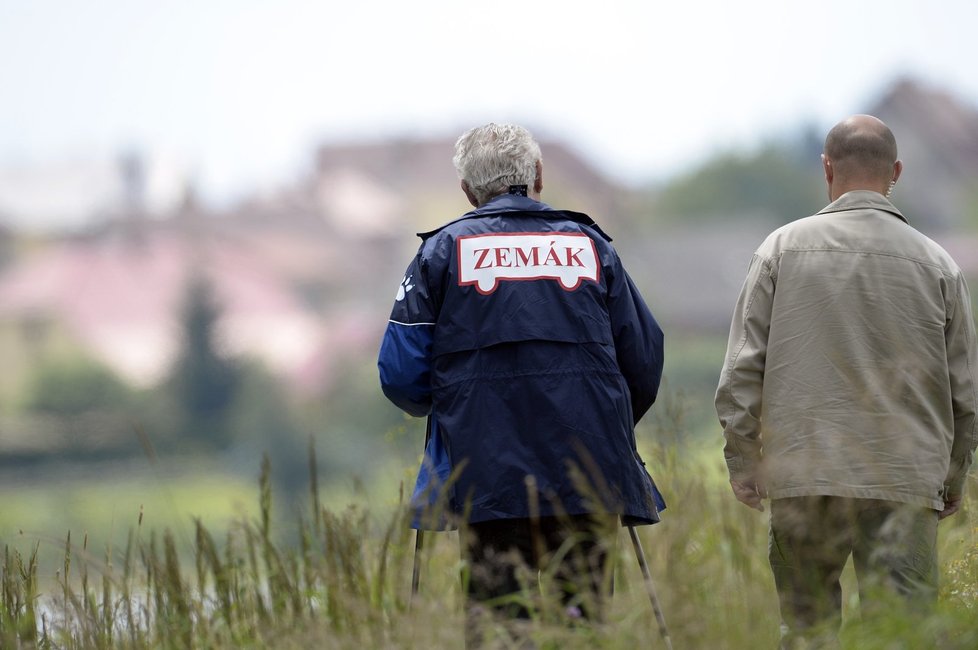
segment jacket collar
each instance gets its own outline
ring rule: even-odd
[[[866,190],[854,190],[844,194],[817,213],[823,214],[861,209],[873,209],[880,210],[890,213],[909,224],[907,218],[886,198],[877,192]]]
[[[604,233],[598,225],[586,214],[564,210],[556,210],[547,204],[527,197],[509,194],[501,194],[491,199],[481,206],[464,214],[460,217],[431,231],[416,233],[422,240],[426,240],[443,229],[457,222],[490,214],[509,213],[531,213],[540,212],[551,213],[555,216],[573,221],[589,227],[595,231],[608,242],[612,241],[611,237]]]
[[[531,198],[512,194],[501,194],[494,197],[481,206],[465,214],[460,218],[465,218],[473,216],[479,216],[483,214],[511,211],[535,211],[554,210],[549,205]]]

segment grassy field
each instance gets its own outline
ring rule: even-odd
[[[379,480],[327,487],[312,473],[309,493],[280,502],[273,493],[269,467],[256,468],[254,481],[245,481],[202,467],[160,480],[135,473],[107,484],[77,477],[60,488],[18,490],[7,484],[0,489],[5,550],[0,567],[0,648],[459,648],[464,640],[457,533],[428,533],[422,557],[420,594],[409,598],[415,539],[399,506],[400,484],[413,473],[403,458],[378,474]],[[682,409],[666,400],[658,408],[661,415],[640,431],[646,459],[670,504],[659,525],[639,529],[674,648],[775,648],[779,634],[776,598],[766,559],[767,518],[737,503],[728,491],[718,447],[681,440],[675,419]],[[978,648],[978,529],[976,480],[971,478],[965,510],[940,525],[942,585],[939,609],[926,616],[898,611],[868,621],[858,618],[855,596],[847,600],[843,644],[852,648]],[[524,632],[541,648],[664,648],[628,535],[619,534],[614,595],[604,624],[570,627],[558,622],[545,605]],[[504,626],[489,626],[485,631],[491,647],[520,647]],[[843,578],[849,594],[854,593],[854,578],[849,568]]]

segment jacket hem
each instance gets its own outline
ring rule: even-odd
[[[804,487],[781,489],[771,489],[768,485],[768,497],[773,500],[783,498],[814,496],[832,496],[849,498],[870,499],[902,503],[929,508],[939,511],[944,510],[944,502],[938,498],[888,490],[864,488],[812,487]]]

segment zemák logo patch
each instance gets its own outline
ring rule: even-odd
[[[501,281],[555,280],[567,291],[575,290],[584,280],[599,281],[599,264],[594,243],[586,234],[552,233],[504,233],[461,236],[457,239],[459,286],[474,285],[479,292],[487,295],[492,293]]]

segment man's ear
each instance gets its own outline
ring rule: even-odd
[[[460,185],[462,190],[470,204],[474,207],[479,207],[478,202],[474,194],[471,190],[468,184],[465,180],[461,180]]]
[[[535,165],[536,169],[536,174],[533,186],[533,191],[538,195],[542,192],[543,186],[543,171],[542,161],[538,160]]]
[[[899,178],[902,172],[903,168],[903,164],[901,160],[897,160],[894,164],[894,173],[892,178],[892,182],[896,182]]]
[[[830,159],[823,153],[821,157],[822,164],[826,182],[831,185],[834,177],[834,170],[831,163]]]

